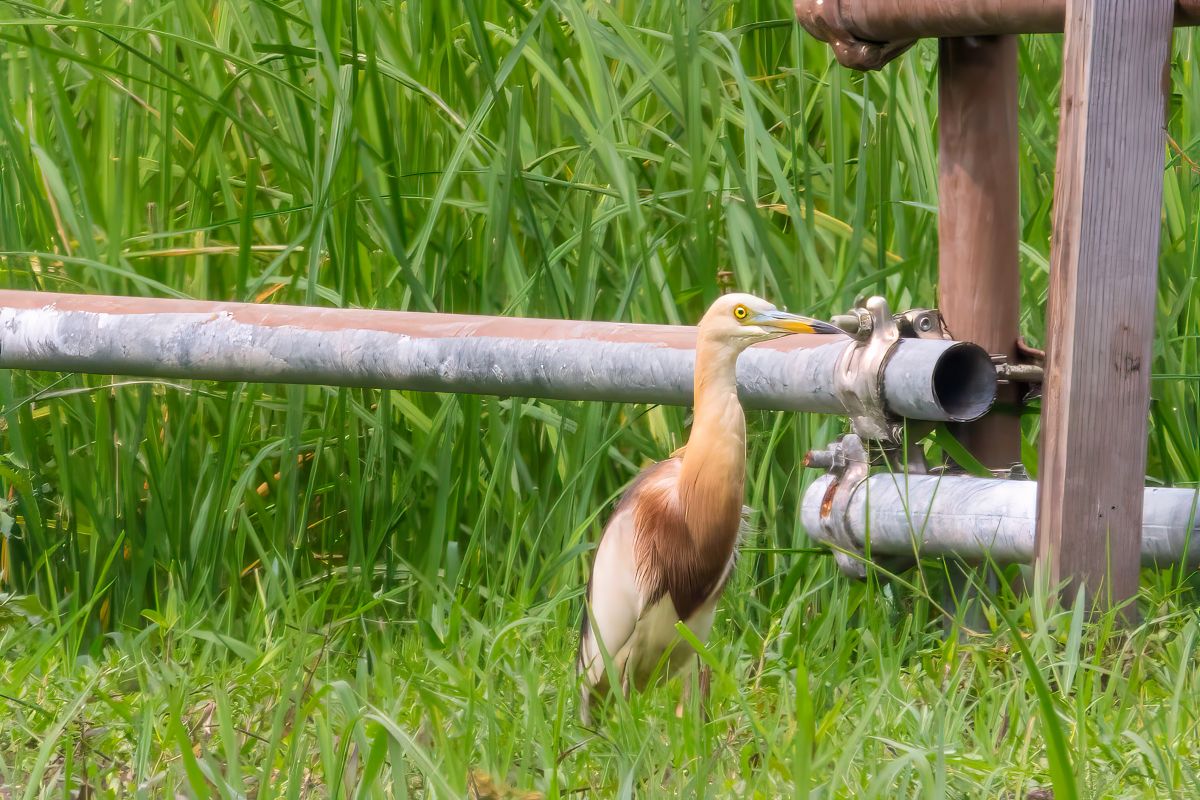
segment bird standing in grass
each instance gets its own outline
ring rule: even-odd
[[[591,703],[610,689],[602,648],[614,666],[624,692],[643,689],[655,673],[668,677],[685,664],[693,650],[677,636],[676,622],[682,620],[700,641],[708,639],[716,603],[730,575],[742,524],[746,451],[745,420],[736,389],[736,361],[751,344],[793,333],[842,333],[831,324],[781,311],[766,301],[747,294],[728,294],[716,300],[699,323],[695,363],[693,424],[686,446],[666,460],[646,468],[626,491],[603,532],[589,578],[577,664],[583,679],[581,714],[584,724],[591,724]]]

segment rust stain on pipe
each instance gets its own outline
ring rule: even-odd
[[[819,508],[819,515],[821,519],[828,519],[832,512],[833,502],[837,493],[840,484],[836,477],[832,477],[829,484],[822,497]]]
[[[11,290],[0,290],[0,307],[31,310],[51,307],[58,310],[122,316],[150,314],[179,314],[224,315],[236,322],[271,328],[292,327],[315,331],[361,330],[399,334],[418,339],[438,339],[467,337],[518,339],[541,341],[584,340],[605,342],[646,344],[684,350],[695,350],[696,330],[695,326],[603,322],[342,308],[329,308],[152,298],[66,294]],[[843,338],[824,335],[798,334],[759,344],[754,347],[785,352],[818,347]]]

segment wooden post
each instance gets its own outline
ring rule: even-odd
[[[1014,35],[976,38],[942,39],[939,44],[939,306],[952,336],[981,345],[991,353],[1016,357],[1020,295],[1018,252],[1020,216],[1018,186],[1017,71],[1017,40]],[[994,413],[980,421],[955,427],[954,433],[980,462],[993,469],[1007,468],[1020,459],[1020,419],[1012,414]],[[1000,386],[996,403],[1014,405],[1018,398],[1016,386]]]
[[[979,344],[991,353],[1015,357],[1020,305],[1019,258],[1020,224],[1017,107],[1017,37],[942,38],[939,43],[939,106],[938,129],[939,183],[939,308],[951,334]],[[974,423],[950,426],[951,431],[980,462],[992,469],[1005,469],[1020,460],[1020,419],[1011,413],[995,412]],[[974,594],[972,568],[958,563],[949,565],[950,583],[945,603],[965,608],[965,622],[974,629],[987,625]],[[995,402],[1011,406],[1019,399],[1015,385],[1000,385]],[[983,577],[993,588],[999,578],[990,571]]]
[[[1174,3],[1170,0],[1068,0],[1060,129],[1055,189],[1047,363],[1039,485],[1037,547],[1039,574],[1053,586],[1067,578],[1069,602],[1082,584],[1090,606],[1112,604],[1134,596],[1138,583],[1149,391],[1164,158],[1165,82]]]

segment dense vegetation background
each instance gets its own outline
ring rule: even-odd
[[[714,633],[712,721],[673,717],[676,689],[634,698],[595,736],[576,725],[572,656],[588,553],[612,500],[638,468],[681,443],[687,410],[306,387],[154,381],[0,371],[0,471],[0,795],[340,797],[463,796],[470,768],[541,794],[740,796],[1021,797],[1053,784],[1057,797],[1183,796],[1200,783],[1200,622],[1189,577],[1174,572],[1145,576],[1144,625],[1131,634],[1008,596],[986,612],[995,629],[945,636],[938,565],[888,581],[849,582],[805,537],[798,521],[802,453],[838,433],[840,420],[753,413],[748,502],[761,511]],[[795,26],[786,0],[358,2],[235,0],[61,0],[43,5],[9,1],[0,5],[0,259],[7,288],[635,321],[692,322],[718,293],[717,273],[793,309],[828,316],[873,291],[904,309],[936,300],[936,46],[925,42],[877,75],[849,73]],[[1148,481],[1194,487],[1200,479],[1200,295],[1197,291],[1200,80],[1193,33],[1177,32],[1173,59]],[[1057,36],[1022,41],[1020,97],[1024,334],[1037,345],[1043,333],[1061,49]]]

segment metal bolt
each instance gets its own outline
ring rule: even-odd
[[[815,450],[807,453],[803,461],[803,466],[810,468],[821,469],[828,469],[833,466],[835,458],[833,450]]]
[[[852,336],[858,337],[863,331],[862,321],[857,315],[851,314],[840,314],[832,317],[831,323]]]

